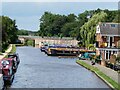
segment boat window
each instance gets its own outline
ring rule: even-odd
[[[116,25],[115,24],[111,24],[111,27],[115,27]]]
[[[6,60],[4,60],[0,63],[2,63],[2,65],[6,65],[4,64],[9,65],[10,63],[10,62]]]

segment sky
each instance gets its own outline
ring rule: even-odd
[[[4,0],[1,4],[3,5],[0,5],[0,10],[1,14],[5,16],[9,16],[11,19],[15,19],[16,21],[16,23],[18,27],[18,29],[22,29],[34,31],[38,31],[39,29],[40,22],[39,21],[40,17],[44,14],[45,11],[47,11],[51,12],[55,14],[67,15],[71,13],[73,13],[77,15],[85,11],[86,10],[94,10],[98,8],[102,9],[117,10],[118,8],[118,2],[37,2],[38,1],[36,0],[36,2],[19,2],[18,0],[13,0],[10,2],[7,1],[9,0]]]

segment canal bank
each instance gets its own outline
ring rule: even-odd
[[[80,65],[93,72],[100,78],[108,85],[112,88],[118,90],[120,90],[120,85],[118,84],[119,82],[118,78],[119,79],[118,75],[119,76],[120,75],[116,74],[118,73],[112,70],[109,70],[109,69],[103,66],[97,65],[99,64],[93,65],[91,65],[91,62],[87,60],[77,60],[76,63],[78,63]]]

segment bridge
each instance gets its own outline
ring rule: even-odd
[[[65,37],[59,38],[61,37],[47,37],[33,36],[18,36],[18,39],[24,44],[26,40],[33,40],[34,42],[35,47],[40,48],[43,43],[52,44],[64,45],[68,45],[77,46],[77,45],[79,41],[70,37]]]

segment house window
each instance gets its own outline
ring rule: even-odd
[[[111,27],[115,27],[116,25],[115,24],[111,24]]]

